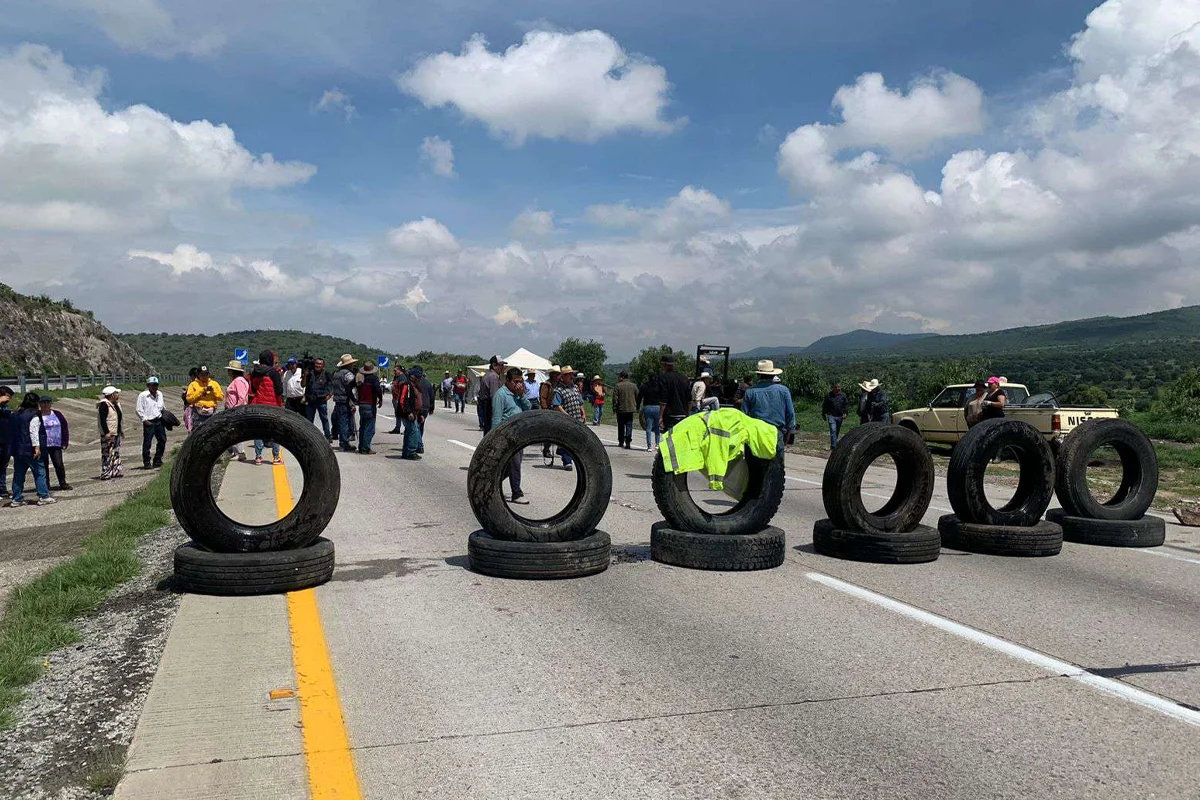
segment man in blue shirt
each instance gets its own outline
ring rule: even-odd
[[[756,373],[757,383],[745,392],[742,409],[748,416],[774,425],[781,432],[785,443],[795,436],[795,412],[793,399],[790,390],[782,384],[774,382],[776,376],[781,374],[783,370],[775,368],[771,360],[760,360],[757,366]]]
[[[508,419],[532,408],[531,403],[525,396],[525,383],[520,369],[515,367],[507,370],[504,385],[493,395],[491,428],[494,429]],[[521,489],[521,469],[523,452],[519,451],[513,456],[508,467],[508,474],[511,492],[511,502],[517,504],[528,504]]]

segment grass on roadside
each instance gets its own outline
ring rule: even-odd
[[[14,725],[13,707],[22,699],[21,687],[40,676],[44,668],[42,660],[46,654],[78,641],[78,631],[70,624],[72,620],[97,608],[114,588],[138,575],[141,568],[135,550],[139,537],[169,524],[169,482],[171,463],[169,459],[161,472],[145,486],[106,513],[97,532],[84,539],[82,552],[13,591],[9,596],[0,627],[0,731]]]
[[[71,388],[64,390],[53,385],[47,390],[43,390],[40,384],[29,384],[28,390],[43,394],[48,394],[56,399],[84,399],[99,400],[100,391],[104,386],[95,386],[79,388]],[[121,391],[123,397],[128,397],[131,401],[136,400],[136,396],[147,387],[143,384],[123,384],[116,387]],[[170,394],[180,387],[163,386],[159,389],[164,393]],[[15,386],[10,388],[16,390]]]

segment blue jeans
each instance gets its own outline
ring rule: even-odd
[[[371,446],[375,432],[377,409],[374,404],[359,404],[359,426],[358,447],[359,453],[365,453],[371,450]]]
[[[643,406],[642,412],[646,430],[646,434],[647,448],[656,447],[661,441],[660,414],[660,406],[657,405]],[[651,439],[652,433],[654,438]]]
[[[830,440],[830,449],[833,450],[837,448],[840,431],[843,421],[841,417],[830,415],[826,415],[826,420],[829,426]]]
[[[271,448],[273,458],[278,459],[280,456],[280,446],[275,442],[267,440],[265,444]],[[254,447],[256,458],[261,458],[264,448],[264,440],[254,440]]]
[[[309,422],[313,423],[317,415],[319,414],[325,439],[329,439],[331,435],[331,430],[328,415],[327,402],[311,400],[306,403],[306,416]]]
[[[454,393],[454,408],[456,413],[462,413],[465,409],[465,395]]]
[[[14,468],[11,498],[13,502],[19,503],[23,502],[24,483],[27,472],[33,471],[36,493],[39,498],[49,498],[49,492],[46,469],[40,460],[36,460],[30,455],[15,455],[14,460]]]
[[[595,405],[594,408],[594,415],[593,424],[598,425],[600,424],[604,408],[604,405]]]
[[[406,418],[404,422],[405,427],[403,441],[402,456],[407,457],[413,456],[417,454],[417,450],[423,446],[422,437],[419,423],[416,419],[410,420]]]
[[[335,425],[340,446],[344,449],[350,449],[351,422],[352,423],[349,403],[335,403],[334,411]]]

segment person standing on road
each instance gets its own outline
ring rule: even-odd
[[[211,380],[208,366],[201,366],[198,370],[195,378],[188,386],[185,399],[192,411],[192,430],[209,420],[217,410],[217,406],[223,399],[223,392],[219,384],[215,381]]]
[[[574,368],[567,364],[561,368],[560,382],[553,396],[552,408],[585,425],[587,424],[585,405],[583,397],[576,385]],[[560,446],[556,451],[561,458],[564,471],[572,471],[572,456],[568,451]]]
[[[775,377],[781,374],[782,370],[775,367],[771,360],[759,360],[756,370],[757,383],[744,394],[743,410],[748,416],[772,424],[780,431],[781,444],[789,441],[795,436],[795,406],[790,390],[781,383],[775,383]]]
[[[11,457],[10,444],[10,421],[13,413],[10,404],[14,391],[6,385],[0,385],[0,499],[9,498],[9,492],[7,486],[7,469]]]
[[[162,467],[166,443],[166,430],[163,418],[164,398],[159,389],[159,379],[152,375],[146,382],[147,388],[138,395],[136,402],[136,413],[142,425],[143,434],[142,447],[143,470]],[[152,441],[156,441],[155,456],[151,461],[150,445]]]
[[[405,418],[405,426],[401,459],[407,460],[419,460],[423,457],[418,452],[422,447],[420,426],[418,421],[423,412],[424,396],[421,386],[423,372],[417,365],[407,372],[408,381],[400,387],[399,398],[399,414]]]
[[[639,397],[646,435],[646,452],[653,452],[661,441],[661,422],[662,400],[663,396],[661,374],[656,372],[648,375],[641,385],[639,392]]]
[[[315,358],[311,370],[304,373],[302,379],[302,384],[304,388],[305,412],[307,418],[310,423],[314,423],[318,414],[321,421],[323,436],[332,442],[334,434],[331,430],[327,405],[332,392],[331,377],[325,368],[325,360],[321,358]]]
[[[249,405],[260,405],[284,407],[284,383],[282,374],[275,364],[275,354],[270,350],[261,352],[257,362],[251,372]],[[268,440],[264,443],[272,449],[272,463],[276,465],[282,464],[281,449],[277,442]],[[264,441],[257,438],[254,442],[255,454],[255,465],[263,464],[262,456]]]
[[[456,413],[465,413],[466,397],[466,393],[469,383],[464,373],[460,371],[455,378],[453,383],[454,403]]]
[[[665,432],[689,415],[691,404],[691,388],[687,379],[677,372],[674,354],[664,354],[661,359],[663,373],[661,377],[662,403],[660,407],[660,430]]]
[[[399,407],[399,400],[401,389],[408,380],[407,374],[403,366],[398,366],[394,371],[393,379],[390,386],[391,401],[393,409],[394,423],[394,428],[388,433],[403,435],[404,431],[404,416]]]
[[[195,422],[195,414],[194,409],[188,399],[188,393],[192,383],[195,382],[199,374],[200,367],[194,367],[189,370],[189,378],[182,391],[182,398],[184,407],[183,420],[185,428],[189,434],[193,430]]]
[[[66,479],[63,451],[69,448],[69,426],[64,414],[52,408],[53,396],[43,394],[39,399],[39,418],[41,422],[41,435],[44,442],[41,457],[48,481],[50,468],[52,464],[57,480],[57,491],[68,491],[73,489]]]
[[[543,410],[549,410],[553,408],[554,396],[561,381],[561,370],[559,366],[553,365],[549,368],[547,380],[538,386],[538,407]],[[552,459],[551,443],[543,442],[543,458],[547,460]]]
[[[600,425],[606,401],[606,389],[601,376],[597,375],[592,378],[591,395],[591,400],[594,411],[594,415],[592,425],[596,427]]]
[[[872,379],[858,384],[863,393],[859,401],[859,411],[860,423],[881,422],[886,424],[890,423],[889,397],[878,379]]]
[[[305,392],[302,373],[295,358],[289,358],[286,365],[286,369],[282,377],[284,402],[287,409],[303,415],[306,411],[304,398]]]
[[[638,408],[638,393],[637,388],[629,379],[627,371],[621,371],[618,376],[618,380],[615,390],[614,409],[616,416],[618,432],[618,446],[630,450],[633,432],[633,420]]]
[[[421,367],[417,365],[416,369],[420,370],[420,384],[423,394],[423,412],[418,417],[418,424],[421,436],[421,443],[417,451],[420,455],[424,453],[424,437],[425,423],[428,417],[434,413],[436,402],[436,391],[434,386],[430,383]]]
[[[848,413],[848,397],[843,393],[839,381],[834,381],[831,386],[831,390],[823,400],[822,413],[829,427],[830,437],[830,451],[837,449],[841,427]]]
[[[477,400],[478,404],[482,430],[486,434],[491,430],[492,414],[491,399],[503,383],[503,375],[505,368],[505,361],[500,357],[494,354],[489,361],[489,370],[483,377],[481,381]]]
[[[333,377],[331,393],[334,401],[333,419],[332,423],[336,431],[340,448],[344,452],[354,452],[350,444],[351,420],[351,407],[357,403],[355,394],[356,382],[355,374],[359,361],[350,354],[344,354],[339,360],[336,372]]]
[[[506,420],[532,408],[532,403],[525,397],[526,386],[519,368],[514,367],[507,370],[505,383],[493,397],[493,413],[492,428],[497,427]],[[508,465],[507,472],[511,491],[510,502],[523,505],[527,504],[521,486],[522,465],[523,451],[518,450]]]
[[[377,453],[371,447],[375,433],[377,412],[383,401],[383,392],[375,364],[367,361],[358,374],[356,381],[359,421],[359,430],[358,453],[366,455],[374,455]]]
[[[12,449],[14,468],[10,508],[24,507],[23,493],[26,473],[33,472],[38,506],[56,503],[49,493],[47,473],[41,459],[44,438],[39,411],[39,398],[36,393],[30,392],[23,397],[20,409],[10,417],[8,440]]]
[[[440,387],[443,401],[443,407],[447,409],[451,408],[451,400],[453,392],[454,381],[449,371],[445,371]]]
[[[524,383],[525,389],[524,397],[532,403],[538,398],[539,382],[537,378],[537,372],[531,369],[526,372]]]
[[[120,446],[123,436],[123,414],[120,404],[120,392],[116,387],[109,385],[102,390],[102,397],[97,405],[98,425],[101,436],[101,453],[102,459],[100,480],[109,480],[123,477],[123,470],[120,457]],[[207,376],[207,368],[203,368],[201,375]],[[202,418],[197,416],[197,421]]]
[[[227,372],[230,382],[225,392],[224,405],[225,410],[229,410],[250,404],[250,383],[244,375],[245,367],[239,360],[231,360],[227,366]],[[240,444],[233,444],[226,453],[231,457],[236,457],[239,462],[246,462],[246,456]]]

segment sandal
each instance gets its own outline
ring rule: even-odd
[[[255,461],[255,465],[262,465],[264,460],[260,457],[256,457]]]
[[[272,462],[273,465],[282,465],[283,461],[281,457],[273,457]]]

